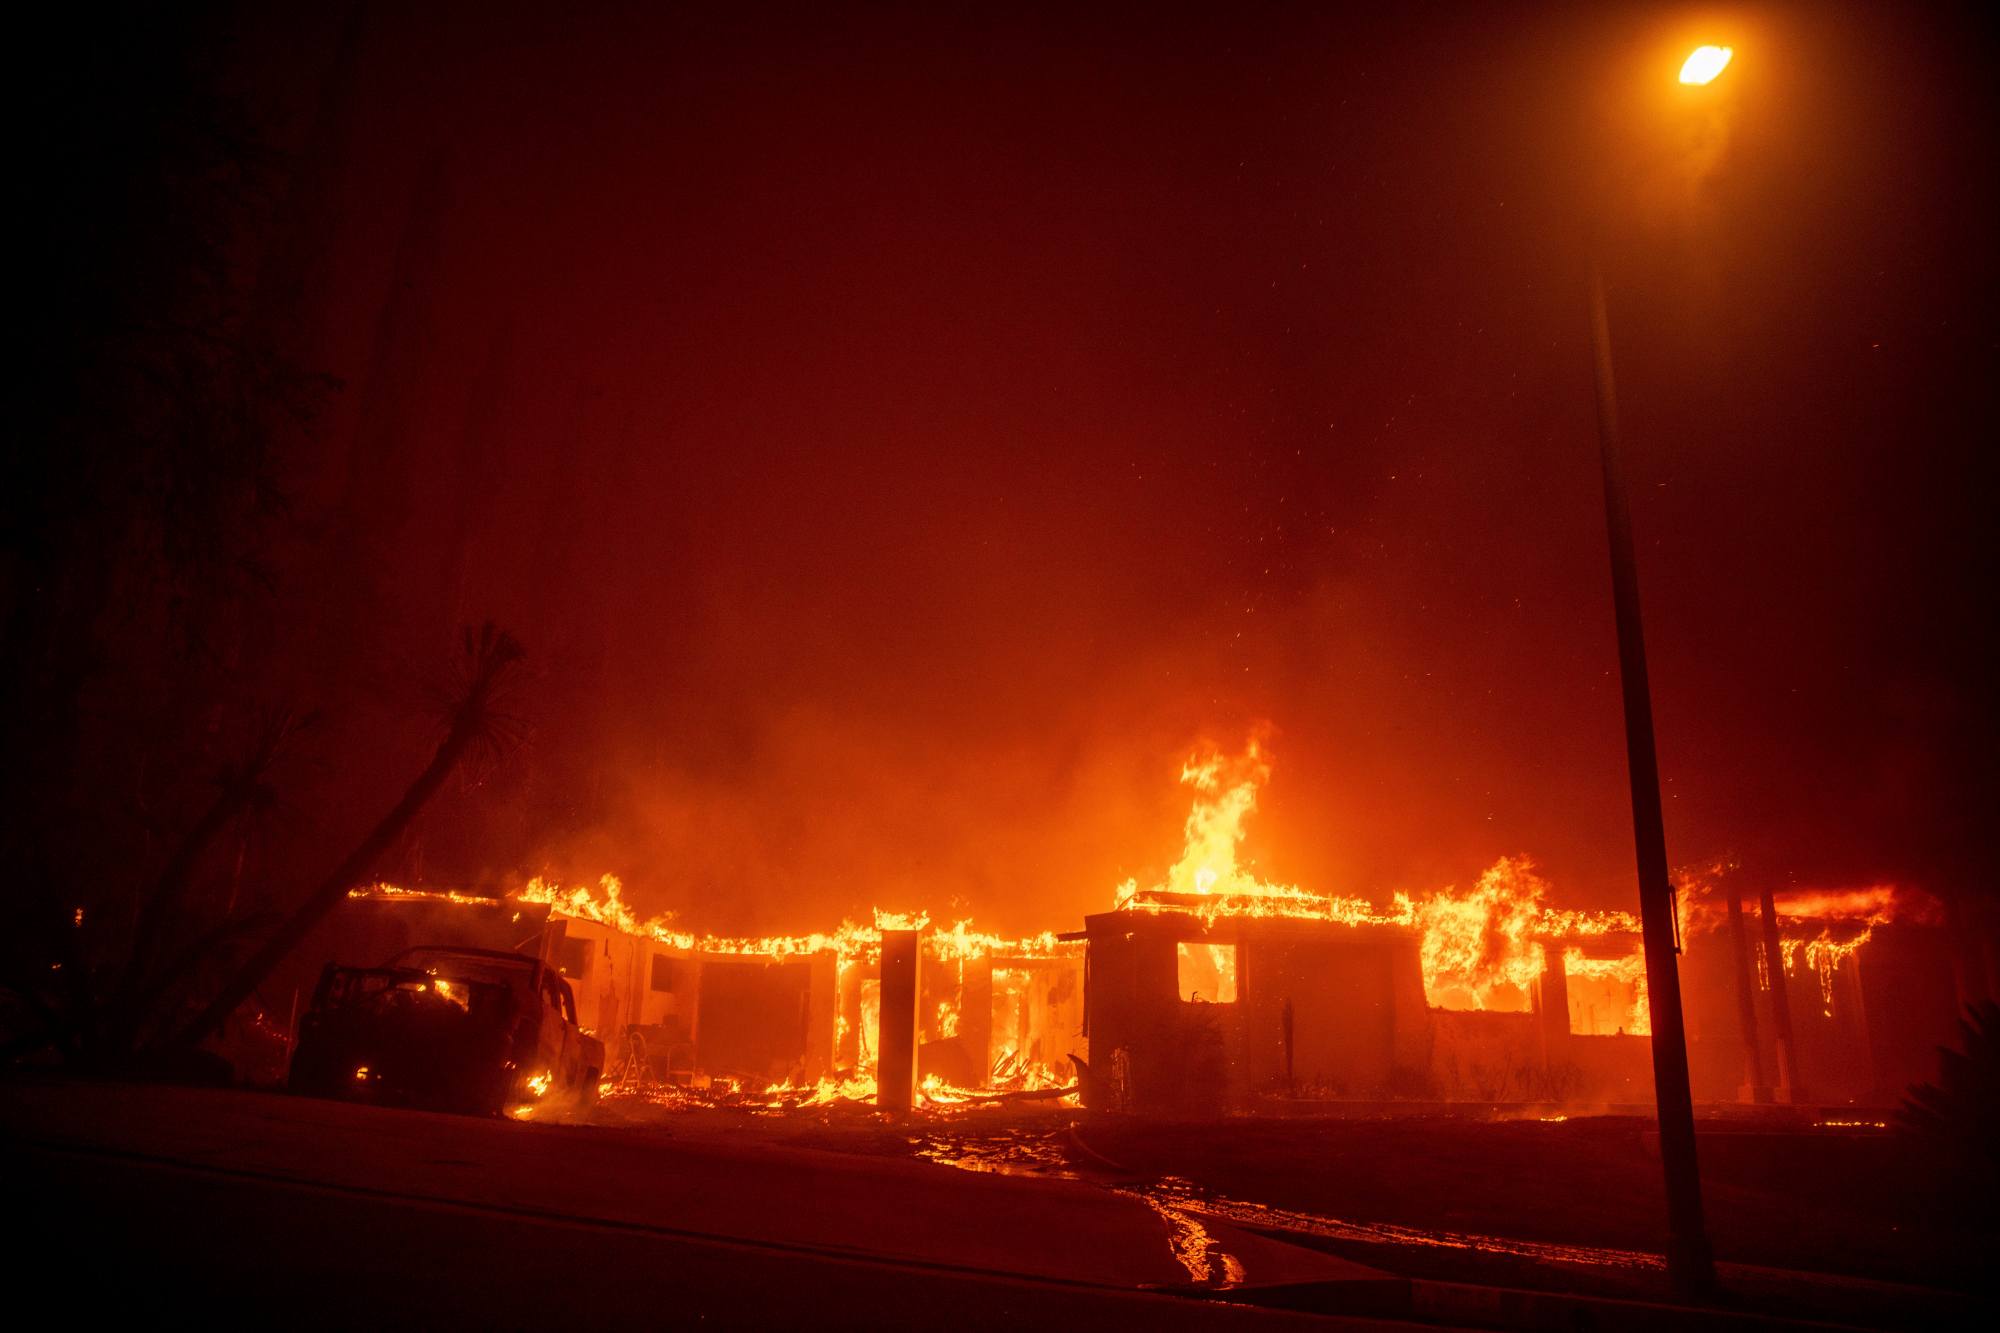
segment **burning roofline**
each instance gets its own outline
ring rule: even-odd
[[[587,922],[651,941],[686,954],[718,957],[780,959],[832,954],[846,961],[868,961],[877,956],[884,931],[917,930],[926,950],[947,960],[991,959],[998,962],[1028,963],[1081,956],[1080,944],[1050,932],[1018,939],[973,930],[969,921],[932,927],[927,913],[893,914],[876,910],[871,926],[844,920],[835,931],[751,938],[699,935],[675,929],[668,916],[639,920],[622,903],[622,886],[615,876],[604,876],[602,898],[582,887],[566,890],[537,879],[509,894],[483,894],[454,889],[419,889],[378,882],[349,890],[349,899],[498,908],[510,906],[545,908],[551,917]]]

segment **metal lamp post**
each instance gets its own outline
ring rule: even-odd
[[[1674,1286],[1684,1296],[1701,1298],[1714,1290],[1713,1256],[1706,1228],[1699,1174],[1677,957],[1679,951],[1673,889],[1667,861],[1658,768],[1628,496],[1624,475],[1607,311],[1602,276],[1593,263],[1590,276],[1590,305],[1598,425],[1627,745],[1660,1148],[1668,1210],[1668,1270]],[[1680,73],[1682,84],[1705,85],[1723,71],[1734,53],[1727,47],[1704,46],[1689,56]]]

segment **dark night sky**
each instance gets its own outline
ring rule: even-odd
[[[1376,897],[1464,880],[1501,853],[1531,853],[1569,900],[1608,905],[1630,897],[1630,842],[1582,288],[1594,234],[1610,281],[1674,859],[1733,856],[1779,882],[1984,888],[1992,495],[1974,465],[1994,426],[1992,49],[1970,18],[1829,5],[1733,12],[1399,7],[1358,17],[1232,4],[1188,20],[1162,10],[744,16],[740,7],[458,6],[368,13],[349,84],[335,77],[344,10],[263,20],[239,45],[245,93],[299,169],[307,233],[322,240],[309,350],[345,384],[293,475],[305,551],[346,495],[365,502],[368,558],[387,571],[372,670],[436,657],[452,621],[492,614],[526,640],[536,669],[519,702],[534,734],[503,770],[445,800],[405,874],[433,879],[622,872],[642,904],[721,928],[816,927],[845,912],[961,903],[994,928],[1064,927],[1173,858],[1186,805],[1177,765],[1204,738],[1232,749],[1266,722],[1276,769],[1250,847],[1268,875]],[[341,736],[340,769],[411,769],[423,753],[387,685]],[[1738,61],[1706,99],[1673,85],[1681,53],[1708,39],[1733,42]]]

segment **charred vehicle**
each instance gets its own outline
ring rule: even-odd
[[[359,968],[330,964],[323,970],[301,1029],[289,1076],[290,1088],[303,1094],[485,1114],[541,1103],[587,1104],[594,1096],[603,1061],[602,1041],[578,1028],[573,994],[566,979],[545,963],[526,955],[472,948],[420,947],[403,951],[381,967]]]

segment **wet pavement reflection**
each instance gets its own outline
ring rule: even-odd
[[[1387,1248],[1419,1247],[1473,1252],[1541,1263],[1641,1272],[1664,1269],[1663,1257],[1645,1252],[1537,1241],[1380,1222],[1351,1220],[1229,1197],[1174,1176],[1138,1177],[1094,1153],[1072,1127],[1000,1132],[960,1132],[941,1126],[909,1137],[916,1156],[957,1169],[1080,1181],[1138,1200],[1162,1216],[1175,1257],[1198,1287],[1222,1290],[1244,1282],[1243,1265],[1217,1242],[1203,1224],[1204,1217],[1295,1237]]]

